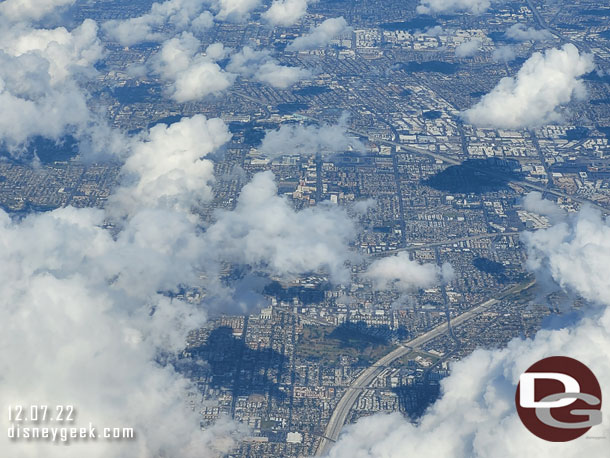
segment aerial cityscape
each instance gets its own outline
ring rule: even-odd
[[[609,456],[610,415],[581,438],[557,448],[534,437],[519,422],[513,406],[519,374],[543,357],[562,355],[580,359],[597,375],[603,395],[610,396],[610,167],[610,5],[604,0],[157,0],[4,0],[0,5],[0,317],[0,402],[9,415],[0,421],[9,434],[0,445],[0,455],[8,457],[423,457]],[[109,440],[23,441],[11,435],[13,406],[37,412],[42,405],[75,406],[75,426],[133,428],[134,437]]]

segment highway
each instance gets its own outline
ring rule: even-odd
[[[368,387],[383,370],[392,363],[434,339],[448,330],[448,321],[416,338],[402,344],[391,352],[381,358],[363,371],[346,391],[340,400],[332,414],[321,441],[317,448],[315,456],[323,456],[328,452],[332,443],[336,442],[350,412],[361,392]],[[530,288],[535,284],[535,280],[528,280],[501,292],[497,297],[488,300],[451,319],[453,327],[458,326],[480,314],[493,305],[509,296],[519,293]]]
[[[510,231],[504,232],[484,233],[471,236],[459,237],[436,242],[424,243],[396,249],[379,252],[371,253],[372,256],[389,256],[402,251],[415,251],[421,249],[438,247],[467,241],[471,241],[502,236],[513,236],[520,235],[520,232]]]

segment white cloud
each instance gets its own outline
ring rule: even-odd
[[[276,88],[285,89],[292,86],[298,82],[305,80],[311,77],[312,75],[311,71],[300,67],[287,66],[281,65],[275,61],[267,61],[260,66],[254,76],[259,81],[268,84]]]
[[[245,77],[254,79],[260,82],[266,83],[274,87],[282,89],[288,88],[298,82],[311,77],[312,75],[311,71],[300,67],[293,67],[280,65],[276,59],[272,58],[268,50],[262,50],[258,51],[246,46],[238,53],[234,54],[226,68],[230,72],[237,73]]]
[[[533,339],[514,339],[502,350],[478,350],[453,366],[451,375],[441,382],[442,396],[414,425],[398,414],[376,415],[362,419],[346,430],[330,453],[330,457],[402,457],[407,449],[409,456],[431,457],[446,456],[457,457],[477,457],[502,456],[507,458],[524,456],[574,458],[584,456],[605,456],[608,445],[601,441],[583,439],[564,443],[552,443],[538,439],[521,424],[514,405],[514,395],[520,374],[536,361],[548,356],[563,355],[578,359],[592,369],[599,380],[604,398],[610,397],[610,361],[606,355],[610,345],[610,285],[607,280],[607,272],[610,265],[610,222],[602,218],[599,212],[587,208],[550,228],[526,235],[524,241],[528,249],[529,266],[544,278],[550,276],[565,289],[576,292],[592,302],[579,321],[560,329],[539,331]],[[604,410],[602,424],[593,428],[588,434],[592,437],[607,437],[610,433],[610,415]]]
[[[544,41],[553,39],[553,35],[547,30],[541,30],[530,27],[526,28],[525,24],[516,23],[506,30],[505,36],[516,41]]]
[[[481,40],[471,40],[462,43],[456,47],[455,52],[456,57],[462,58],[469,57],[473,56],[479,52],[481,45]]]
[[[64,208],[13,220],[0,209],[0,321],[11,324],[0,336],[3,351],[0,361],[0,401],[4,406],[19,402],[76,405],[80,427],[92,422],[97,427],[134,427],[137,440],[115,443],[101,440],[64,446],[46,442],[0,441],[0,455],[18,457],[89,457],[162,456],[208,457],[225,455],[245,429],[226,418],[202,432],[198,413],[187,406],[188,397],[198,400],[197,388],[164,361],[183,349],[187,332],[206,323],[206,306],[170,299],[158,291],[175,291],[181,286],[200,287],[206,245],[196,217],[190,213],[191,205],[211,198],[212,162],[202,158],[231,138],[225,124],[219,119],[208,120],[200,114],[170,126],[156,125],[143,139],[133,140],[132,151],[123,168],[124,183],[110,199],[109,210]],[[9,427],[4,415],[0,421],[3,430]],[[108,221],[113,222],[114,229],[104,228]]]
[[[222,44],[216,43],[209,46],[204,53],[199,53],[200,43],[190,32],[184,32],[180,35],[164,42],[159,53],[151,58],[150,65],[155,73],[159,74],[164,81],[171,82],[167,93],[171,98],[180,103],[198,100],[210,95],[217,95],[232,85],[235,79],[236,75],[225,72],[215,61],[224,57],[226,52]]]
[[[244,429],[226,418],[205,431],[200,431],[200,416],[187,405],[187,398],[197,390],[167,362],[183,348],[187,331],[206,322],[206,305],[171,299],[159,291],[175,291],[184,286],[199,288],[208,285],[201,275],[220,254],[234,262],[253,263],[270,272],[285,276],[326,268],[336,279],[348,276],[343,263],[350,255],[348,244],[354,227],[343,212],[323,206],[297,213],[276,194],[272,176],[255,177],[248,194],[241,197],[237,213],[225,213],[206,233],[190,207],[211,198],[213,166],[206,156],[230,138],[223,121],[196,116],[171,126],[157,125],[139,139],[116,143],[132,151],[122,170],[123,181],[105,210],[65,208],[15,219],[0,210],[0,321],[8,324],[0,335],[0,404],[74,404],[78,410],[78,423],[135,428],[137,440],[114,443],[100,440],[66,447],[44,442],[37,443],[0,441],[0,455],[20,458],[162,456],[206,457],[226,454]],[[35,134],[57,139],[70,132],[104,151],[116,134],[87,108],[87,93],[76,82],[95,74],[93,66],[102,55],[96,22],[88,20],[75,29],[34,29],[24,24],[9,24],[3,18],[0,39],[0,141],[17,148]],[[224,55],[224,48],[216,44],[207,48],[205,56],[197,54],[200,43],[185,34],[163,50],[171,59],[157,62],[160,74],[172,82],[174,98],[188,99],[219,90],[192,84],[205,77],[209,86],[211,75],[201,69]],[[198,1],[175,1],[152,5],[151,17],[120,25],[128,32],[133,25],[135,40],[146,39],[168,25],[177,31],[210,25],[210,13],[200,12]],[[240,227],[249,242],[263,245],[244,250],[251,259],[242,258],[239,251],[218,251],[210,243],[217,227],[230,220]],[[71,2],[16,2],[9,0],[0,4],[4,14],[19,18],[39,19],[54,7]],[[257,78],[278,79],[277,85],[295,78],[268,56],[257,63]],[[266,227],[251,215],[279,224]],[[0,426],[6,432],[7,416],[2,415]]]
[[[503,45],[505,46],[500,46],[495,49],[492,55],[492,59],[497,62],[507,62],[511,61],[515,59],[517,55],[516,51],[514,47],[510,45]]]
[[[435,25],[437,26],[430,27],[426,29],[423,33],[424,35],[433,36],[439,36],[448,33],[439,25]]]
[[[234,211],[217,211],[217,221],[206,231],[205,238],[209,247],[218,258],[250,266],[254,268],[280,277],[291,278],[300,273],[324,270],[330,274],[333,281],[340,282],[349,280],[349,272],[344,264],[354,256],[349,249],[349,243],[355,235],[355,227],[345,211],[333,205],[322,204],[296,212],[285,197],[278,196],[273,174],[269,172],[263,172],[255,175],[250,183],[243,188],[236,207]]]
[[[561,114],[557,109],[574,99],[583,99],[586,93],[586,89],[580,77],[594,69],[593,57],[589,54],[581,54],[573,44],[566,44],[560,49],[550,49],[543,54],[536,52],[526,61],[515,77],[506,77],[500,80],[499,84],[476,105],[463,113],[464,119],[472,124],[483,127],[514,128],[533,127],[555,122],[561,119]]]
[[[0,441],[0,454],[17,458],[44,457],[90,457],[159,456],[166,453],[189,457],[221,455],[232,445],[240,427],[222,422],[208,431],[200,432],[198,415],[186,406],[187,395],[194,391],[189,382],[159,358],[181,350],[188,330],[205,323],[205,311],[179,300],[171,300],[157,293],[197,279],[193,270],[200,252],[195,225],[178,213],[144,210],[133,216],[130,222],[116,237],[102,226],[105,216],[101,210],[65,208],[46,213],[30,215],[22,221],[10,221],[9,216],[0,210],[0,272],[0,320],[10,324],[0,336],[3,352],[0,358],[0,401],[4,405],[19,403],[71,404],[76,406],[78,427],[93,422],[96,427],[134,427],[138,439],[118,444],[101,440],[64,446],[47,442]],[[0,423],[4,431],[9,427],[3,415]]]
[[[374,289],[379,290],[383,290],[394,288],[403,292],[409,291],[420,288],[427,288],[439,283],[441,280],[448,281],[452,280],[454,275],[453,270],[448,263],[440,267],[432,263],[422,264],[416,261],[410,260],[408,252],[401,252],[397,254],[373,261],[363,275],[366,278],[372,281]]]
[[[225,124],[219,119],[207,119],[202,115],[197,115],[190,118],[184,118],[179,122],[171,125],[159,124],[151,128],[146,138],[134,142],[131,155],[127,160],[122,169],[126,179],[125,184],[117,190],[112,198],[111,203],[130,213],[141,207],[153,207],[159,205],[171,208],[177,208],[187,212],[195,205],[212,197],[211,185],[214,181],[214,170],[213,163],[205,157],[230,140],[231,136]]]
[[[451,13],[461,11],[466,11],[475,14],[483,14],[491,5],[491,0],[420,0],[420,4],[415,8],[418,14]]]
[[[308,5],[311,0],[274,0],[270,7],[266,12],[262,14],[262,18],[271,25],[276,26],[290,26],[294,24],[306,14]]]
[[[153,3],[150,11],[142,16],[121,20],[112,20],[103,24],[103,29],[107,36],[125,46],[129,46],[146,41],[160,41],[167,37],[163,26],[168,25],[173,29],[173,34],[188,31],[198,33],[213,26],[213,16],[207,9],[207,2],[203,0],[169,0],[162,3]]]
[[[547,217],[553,222],[557,222],[565,218],[565,212],[558,207],[554,202],[544,199],[539,191],[535,191],[527,194],[523,199],[522,204],[524,209],[528,211],[534,212]]]
[[[231,21],[241,21],[247,19],[250,13],[261,5],[261,0],[215,0],[215,6],[218,11],[216,15],[216,19]]]
[[[92,20],[88,19],[70,32],[62,27],[51,29],[33,29],[21,27],[10,29],[6,32],[0,45],[0,49],[13,57],[26,56],[35,56],[48,62],[48,72],[51,84],[61,83],[74,74],[80,72],[91,72],[91,66],[103,56],[103,48],[97,36],[98,29],[97,24]]]
[[[351,29],[343,17],[339,17],[337,18],[331,18],[324,21],[316,27],[311,27],[308,34],[299,37],[287,46],[287,50],[299,51],[315,49],[327,46],[331,40],[342,34],[350,31]]]
[[[59,8],[66,7],[72,5],[77,0],[4,0],[0,5],[0,15],[4,16],[12,21],[22,21],[39,20]]]
[[[39,135],[56,140],[69,133],[81,139],[82,152],[86,154],[116,153],[122,143],[119,134],[101,135],[109,132],[105,121],[87,107],[87,93],[76,84],[76,79],[86,79],[96,74],[93,66],[103,55],[103,49],[97,36],[98,28],[94,21],[87,19],[79,26],[70,31],[62,27],[51,29],[35,29],[23,24],[10,25],[2,29],[0,33],[0,115],[0,142],[17,155],[31,137]]]
[[[354,202],[351,208],[357,214],[361,215],[365,214],[370,210],[377,207],[378,203],[375,199],[371,198],[361,200]]]
[[[314,155],[318,153],[336,153],[350,150],[354,151],[363,152],[366,147],[356,138],[352,137],[348,134],[347,117],[342,117],[338,124],[334,125],[325,124],[321,126],[294,124],[284,124],[277,130],[267,131],[259,150],[269,157],[274,158],[283,155],[297,154],[302,155]]]

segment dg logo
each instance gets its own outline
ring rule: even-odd
[[[515,398],[518,414],[526,428],[535,435],[545,440],[555,442],[564,442],[573,440],[583,435],[593,426],[600,424],[602,420],[601,407],[602,402],[601,388],[594,374],[587,366],[572,358],[556,356],[543,359],[534,364],[521,375]]]

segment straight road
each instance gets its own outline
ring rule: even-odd
[[[404,251],[414,251],[426,248],[433,248],[462,242],[478,240],[503,236],[513,236],[520,235],[520,232],[510,231],[505,232],[489,233],[484,233],[471,236],[461,237],[443,240],[444,241],[426,243],[390,250],[375,253],[371,253],[371,256],[390,256],[396,253]]]

